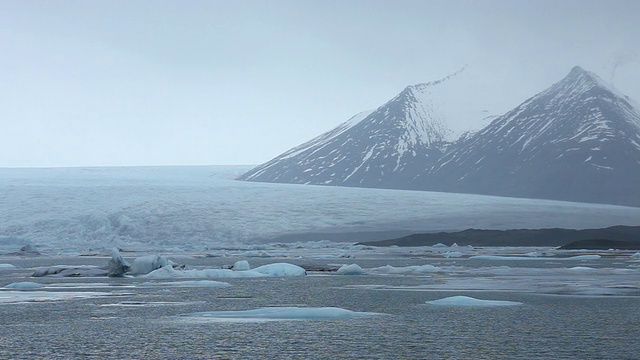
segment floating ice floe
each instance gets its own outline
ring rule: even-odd
[[[257,250],[253,250],[255,251],[248,251],[241,254],[242,256],[247,257],[254,257],[267,258],[272,257],[274,256],[265,251]]]
[[[596,260],[602,257],[599,255],[581,255],[569,257],[545,257],[523,256],[508,256],[486,255],[478,255],[469,257],[469,259],[474,260],[532,260],[558,261],[566,261],[570,260],[575,261],[579,261]]]
[[[113,296],[117,294],[102,292],[72,292],[50,291],[2,291],[0,294],[0,304],[6,304],[30,302],[58,301],[63,300],[83,299],[107,296]]]
[[[257,267],[252,270],[253,271],[263,274],[266,276],[273,276],[277,277],[286,276],[302,276],[306,275],[306,270],[299,266],[293,264],[285,263],[276,263],[264,265]]]
[[[15,282],[17,283],[12,283],[7,285],[3,287],[4,289],[23,290],[29,290],[40,289],[44,288],[44,285],[39,283],[31,282]]]
[[[458,258],[463,256],[464,255],[460,252],[454,251],[448,251],[450,252],[443,253],[442,256],[446,258]]]
[[[186,314],[181,316],[192,318],[220,321],[253,321],[286,320],[321,320],[346,319],[379,315],[384,314],[369,312],[357,312],[335,307],[303,308],[305,307],[268,307],[250,310],[240,311],[215,311]]]
[[[490,300],[484,300],[466,296],[454,296],[431,301],[426,301],[427,304],[442,306],[465,307],[482,307],[503,306],[507,306],[522,305],[521,302],[510,301]]]
[[[142,286],[155,287],[218,287],[222,288],[231,286],[229,283],[217,281],[209,280],[194,280],[192,281],[186,281],[164,282],[151,282],[143,283]]]
[[[285,263],[275,263],[261,266],[251,270],[237,271],[227,269],[177,270],[170,266],[166,266],[156,270],[143,276],[149,278],[229,278],[252,277],[272,277],[295,276],[303,276],[307,274],[303,268],[296,265]]]
[[[15,269],[16,267],[14,265],[10,264],[0,264],[0,270],[6,270]]]
[[[106,269],[93,266],[56,265],[56,266],[37,268],[31,277],[57,276],[58,277],[100,277],[107,276],[108,272]]]
[[[634,259],[640,259],[640,252],[638,252],[632,255],[630,256]]]
[[[351,264],[349,265],[342,265],[336,272],[336,274],[341,275],[363,275],[367,273],[358,265],[356,264]]]
[[[107,304],[101,304],[100,307],[145,307],[168,306],[185,306],[200,303],[204,303],[204,301],[200,302],[199,301],[195,302],[194,301],[182,302],[158,301],[148,301],[150,302],[142,301],[123,301],[123,302]]]
[[[597,269],[591,267],[577,266],[575,267],[568,268],[569,271],[576,271],[580,272],[589,271],[597,271]]]
[[[374,274],[390,274],[395,275],[399,274],[410,275],[419,275],[444,272],[442,268],[430,265],[424,265],[401,267],[396,267],[389,265],[379,267],[368,270]]]

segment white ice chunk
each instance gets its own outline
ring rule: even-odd
[[[279,277],[284,276],[302,276],[306,275],[305,269],[299,266],[293,264],[285,263],[274,263],[260,266],[252,270],[269,276]]]
[[[367,273],[358,265],[356,264],[351,264],[349,265],[342,265],[336,272],[336,274],[343,275],[363,275]]]
[[[177,278],[226,278],[249,277],[259,277],[264,275],[250,271],[235,271],[228,269],[207,269],[199,270],[195,269],[189,270],[177,270],[170,266],[166,266],[142,276],[148,278],[162,279]]]
[[[461,252],[451,251],[450,251],[443,254],[442,255],[443,257],[448,258],[457,258],[462,257],[463,254]]]
[[[228,287],[232,286],[229,283],[217,281],[209,280],[194,280],[190,281],[185,281],[163,282],[154,282],[144,283],[143,286],[156,287]]]
[[[427,304],[443,306],[468,307],[481,307],[502,306],[506,306],[521,305],[521,302],[508,301],[492,300],[484,300],[466,296],[453,296],[449,297],[440,299],[426,302]]]
[[[44,288],[44,285],[39,283],[31,282],[15,282],[17,283],[12,283],[5,286],[4,287],[5,289],[24,290],[29,290],[40,289]]]
[[[112,258],[109,260],[108,267],[108,276],[113,277],[121,277],[130,270],[131,266],[122,256],[117,248],[113,248],[111,251]]]
[[[434,245],[431,247],[439,248],[446,247],[448,246],[442,243],[438,243]]]
[[[198,318],[221,321],[255,321],[278,320],[317,320],[340,319],[347,319],[367,316],[382,315],[382,314],[370,312],[356,312],[340,308],[332,307],[309,308],[297,307],[268,307],[250,310],[240,311],[215,311],[186,314],[182,316],[193,318]]]
[[[577,271],[579,272],[586,271],[594,271],[598,269],[596,269],[591,267],[577,266],[576,267],[572,267],[567,270],[573,271]]]
[[[370,269],[370,272],[376,274],[397,274],[416,275],[420,275],[432,273],[439,273],[444,271],[443,269],[432,265],[424,265],[401,267],[396,267],[389,265]]]
[[[247,257],[258,257],[265,258],[272,257],[272,255],[265,251],[259,250],[255,250],[253,251],[248,251],[241,254],[242,256]]]
[[[232,268],[235,271],[243,271],[250,270],[250,265],[248,261],[246,260],[243,260],[235,262]]]
[[[302,268],[296,265],[284,263],[276,263],[261,266],[252,270],[236,271],[229,269],[205,269],[199,270],[195,269],[189,270],[177,270],[170,266],[166,266],[156,270],[143,276],[149,278],[156,278],[160,279],[169,278],[229,278],[252,277],[271,277],[294,276],[302,276],[306,275],[306,271]]]
[[[100,268],[96,266],[86,265],[81,265],[77,266],[73,265],[56,265],[56,266],[37,268],[32,275],[32,277],[42,277],[46,276],[67,277],[98,277],[107,276],[107,270]]]
[[[640,259],[640,252],[638,252],[632,255],[630,256],[634,259]]]
[[[139,257],[135,259],[131,267],[130,273],[134,275],[147,274],[162,267],[172,265],[174,264],[164,256],[154,255],[149,255],[147,256]]]
[[[33,302],[56,301],[62,300],[83,299],[104,296],[113,296],[113,293],[101,292],[93,292],[75,291],[71,292],[67,291],[25,291],[21,290],[19,291],[4,291],[0,292],[0,304],[22,303],[27,302]]]
[[[13,269],[17,268],[15,266],[11,264],[6,264],[6,263],[4,264],[0,264],[0,270],[6,270]]]

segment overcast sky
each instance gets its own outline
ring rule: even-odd
[[[360,111],[378,107],[409,85],[439,79],[467,65],[469,85],[456,101],[462,103],[475,93],[492,94],[495,111],[506,111],[563,78],[575,64],[594,72],[640,103],[640,1],[540,1],[369,1],[283,1],[70,1],[0,1],[0,166],[212,165],[261,163],[330,129]],[[455,127],[473,127],[475,118],[451,125]]]

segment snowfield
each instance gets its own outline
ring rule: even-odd
[[[275,237],[288,234],[395,231],[425,232],[473,228],[496,229],[557,227],[572,228],[594,228],[615,225],[638,225],[640,208],[446,193],[244,182],[231,180],[250,167],[168,167],[0,169],[0,253],[15,251],[31,241],[42,252],[53,254],[99,251],[113,247],[170,252],[204,251],[242,244],[264,243]]]

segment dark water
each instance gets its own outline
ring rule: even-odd
[[[222,279],[234,286],[226,288],[131,287],[146,281],[142,279],[24,279],[28,271],[0,271],[0,286],[10,282],[27,280],[45,283],[105,283],[109,288],[83,288],[78,291],[112,291],[123,295],[88,299],[0,305],[0,358],[19,359],[113,358],[117,359],[383,359],[640,359],[640,298],[631,296],[595,297],[550,295],[522,292],[495,292],[374,290],[353,285],[377,285],[414,286],[432,283],[438,279],[430,277],[398,276],[310,276],[302,278]],[[197,321],[180,315],[194,312],[220,310],[247,310],[267,306],[302,306],[317,307],[334,306],[356,311],[377,312],[389,315],[340,320],[247,322],[217,322]],[[436,307],[424,302],[453,295],[465,295],[485,299],[520,301],[522,306],[475,308]]]

